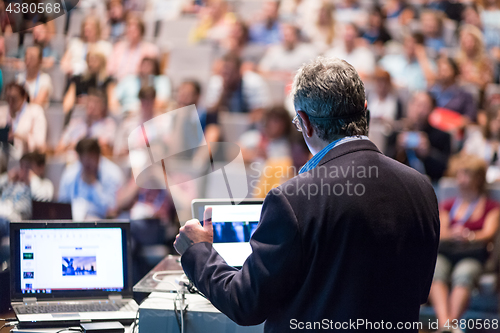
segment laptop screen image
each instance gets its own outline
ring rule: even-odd
[[[129,261],[129,222],[115,221],[108,222],[29,221],[11,223],[11,262],[12,266],[11,275],[11,295],[13,300],[18,300],[26,297],[47,298],[82,298],[105,297],[112,295],[132,296]]]
[[[124,286],[122,251],[122,233],[120,228],[69,228],[53,229],[47,228],[45,229],[21,229],[19,234],[21,258],[20,263],[20,284],[22,293],[51,293],[58,290],[82,290],[97,289],[107,291],[121,291]]]

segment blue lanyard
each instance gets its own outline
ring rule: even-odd
[[[476,200],[469,204],[469,206],[468,206],[465,214],[460,220],[456,220],[457,223],[461,225],[465,225],[471,217],[479,202],[480,198],[477,198]],[[450,221],[454,220],[458,209],[461,204],[462,204],[463,200],[457,198],[454,203],[451,209],[449,215],[450,217]]]
[[[38,94],[39,88],[39,84],[40,72],[38,72],[37,77],[35,83],[35,87],[34,96],[33,96],[35,99]],[[27,77],[25,80],[25,86],[27,82]]]

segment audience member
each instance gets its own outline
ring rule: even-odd
[[[228,3],[224,0],[207,0],[206,6],[200,9],[199,14],[199,23],[191,33],[190,38],[191,42],[198,42],[204,40],[208,40],[218,42],[220,42],[226,38],[229,32],[231,24],[235,21],[235,15],[228,10]]]
[[[352,23],[345,23],[342,28],[342,43],[334,47],[325,53],[325,57],[336,57],[345,60],[355,68],[362,79],[364,80],[368,79],[370,75],[372,75],[375,69],[375,57],[371,50],[360,44],[358,39],[359,33],[358,28]]]
[[[49,104],[52,91],[52,81],[49,75],[41,71],[43,56],[42,49],[37,46],[33,46],[26,49],[25,58],[25,62],[26,68],[25,72],[19,74],[16,78],[17,83],[23,85],[29,94],[30,102],[41,106],[46,109]]]
[[[463,25],[460,30],[460,50],[456,60],[459,66],[461,75],[461,82],[473,84],[482,89],[489,83],[492,82],[493,76],[493,72],[492,65],[486,53],[484,43],[482,32],[477,27],[470,25]]]
[[[500,180],[500,106],[494,106],[496,107],[491,107],[484,113],[484,117],[478,117],[478,121],[480,121],[481,126],[480,128],[469,126],[467,130],[464,145],[462,151],[463,153],[480,157],[488,164],[487,181],[490,183]]]
[[[30,220],[32,211],[31,196],[29,182],[30,162],[28,156],[24,155],[19,162],[19,167],[15,168],[4,174],[0,175],[0,239],[9,235],[9,222],[13,221]]]
[[[113,51],[110,62],[108,62],[108,73],[114,77],[119,81],[129,75],[137,75],[139,71],[142,59],[148,57],[155,58],[159,58],[159,50],[157,46],[143,40],[145,29],[144,23],[138,18],[134,16],[129,16],[127,20],[125,40],[119,42],[114,45]]]
[[[391,76],[397,86],[406,88],[411,92],[426,90],[429,83],[435,82],[435,65],[427,56],[423,42],[423,36],[417,33],[410,35],[406,35],[404,39],[403,50],[402,54],[389,54],[383,57],[380,61],[380,65],[391,74]]]
[[[264,75],[272,78],[283,79],[286,81],[290,80],[295,71],[304,63],[308,62],[317,56],[318,54],[313,45],[300,42],[299,37],[299,32],[298,28],[290,24],[282,24],[281,28],[283,36],[283,40],[279,45],[270,46],[259,64],[259,70]]]
[[[78,142],[76,146],[76,151],[78,155],[78,161],[71,165],[67,166],[62,175],[58,195],[58,202],[71,203],[76,219],[106,218],[109,214],[116,211],[116,195],[118,190],[123,183],[123,176],[119,167],[101,155],[100,143],[95,139],[86,138]]]
[[[51,43],[52,35],[48,28],[47,24],[43,23],[36,26],[32,29],[33,40],[33,44],[41,48],[43,60],[42,61],[42,68],[47,69],[52,68],[56,62],[58,62],[60,56],[57,51],[53,48]],[[25,55],[26,49],[25,47],[19,47],[19,58],[24,59]]]
[[[112,152],[116,129],[116,124],[114,120],[108,116],[107,99],[105,93],[99,90],[89,90],[86,100],[86,112],[85,117],[76,116],[71,119],[67,127],[63,133],[55,153],[61,153],[69,150],[73,150],[78,142],[84,138],[94,138],[98,140],[103,155],[110,156]]]
[[[459,113],[468,118],[469,121],[476,121],[477,107],[476,102],[471,94],[459,86],[457,82],[457,78],[459,75],[459,69],[456,63],[451,58],[441,57],[437,62],[438,68],[436,80],[436,84],[430,88],[430,92],[436,101],[437,106],[445,108]]]
[[[437,182],[442,176],[446,169],[451,151],[451,138],[449,134],[441,131],[431,126],[428,121],[428,117],[435,107],[433,98],[427,93],[421,92],[415,94],[408,103],[408,113],[407,118],[403,120],[403,124],[402,128],[393,132],[388,138],[387,151],[387,155],[394,158],[400,162],[410,166],[423,174],[427,174],[433,182]]]
[[[401,101],[393,87],[391,77],[389,73],[381,68],[376,68],[374,75],[374,89],[368,93],[368,108],[370,111],[370,119],[375,120],[381,120],[386,123],[391,124],[396,120],[402,118],[402,108]]]
[[[113,48],[110,42],[101,39],[101,25],[99,19],[93,16],[88,16],[82,23],[80,38],[74,38],[70,41],[65,53],[61,60],[61,69],[66,73],[70,75],[81,75],[86,71],[87,67],[86,57],[88,52],[92,51],[101,53],[109,58],[112,52]]]
[[[156,58],[144,57],[141,62],[138,73],[137,75],[129,75],[124,78],[117,85],[114,91],[113,100],[113,109],[119,109],[123,112],[138,112],[140,108],[139,92],[142,87],[153,86],[156,92],[155,107],[157,110],[165,109],[171,96],[171,84],[169,78],[165,75],[161,75],[159,62]]]
[[[438,55],[441,51],[445,49],[446,45],[443,35],[443,20],[442,13],[437,11],[429,10],[423,10],[420,16],[420,23],[423,35],[424,35],[424,43],[426,47],[433,51],[433,54]]]
[[[54,196],[54,188],[53,184],[51,180],[45,177],[46,163],[46,156],[36,151],[29,154],[30,168],[29,179],[31,194],[32,199],[38,201],[52,201]]]
[[[0,107],[0,128],[8,128],[8,140],[13,143],[19,157],[24,153],[32,152],[36,150],[44,153],[46,146],[47,122],[42,107],[37,104],[29,103],[28,101],[29,95],[23,86],[16,83],[9,83],[5,89],[5,97],[8,104]]]
[[[337,5],[335,18],[337,22],[344,24],[349,23],[355,24],[358,26],[365,26],[367,19],[367,13],[361,6],[358,0],[341,0]]]
[[[128,113],[125,119],[121,123],[116,133],[116,139],[114,142],[114,156],[126,156],[129,151],[129,136],[135,129],[155,117],[155,109],[156,91],[154,87],[150,86],[147,86],[140,89],[138,96],[140,106],[138,112]],[[142,130],[140,134],[142,137]]]
[[[106,67],[106,58],[103,54],[92,51],[87,53],[87,68],[85,72],[80,75],[73,76],[69,82],[69,86],[65,94],[63,101],[63,110],[66,115],[73,109],[75,105],[84,105],[89,91],[93,89],[100,90],[106,93],[108,100],[111,98],[114,86],[114,80],[107,74]]]
[[[263,3],[262,12],[260,20],[251,25],[249,29],[250,42],[268,45],[275,44],[279,43],[282,39],[280,27],[280,23],[278,19],[278,15],[279,1],[268,0]]]
[[[317,50],[322,53],[332,47],[336,37],[336,24],[334,16],[335,8],[333,4],[328,2],[323,2],[319,10],[317,15],[314,19],[302,26],[302,30],[305,36],[315,48]]]
[[[383,49],[383,45],[391,39],[391,37],[385,26],[385,17],[383,12],[379,7],[375,7],[375,8],[371,10],[368,17],[368,21],[367,26],[362,32],[362,37],[370,44],[374,44],[378,49]],[[383,52],[377,52],[381,54]]]
[[[222,58],[220,72],[210,78],[207,85],[207,90],[205,98],[205,102],[208,113],[207,117],[210,118],[222,110],[226,110],[230,112],[238,112],[251,113],[253,120],[261,119],[262,111],[270,104],[270,98],[267,85],[262,77],[255,72],[249,71],[241,72],[241,60],[235,55],[229,54]],[[213,122],[207,119],[207,123]]]
[[[123,2],[120,0],[112,0],[107,3],[107,16],[108,16],[105,35],[113,43],[117,42],[125,35],[126,27],[126,11]]]
[[[462,154],[456,162],[456,180],[459,190],[457,197],[448,200],[440,205],[440,221],[441,225],[440,242],[434,277],[429,297],[435,310],[439,325],[439,329],[444,329],[445,323],[460,320],[468,305],[472,290],[477,282],[489,255],[488,250],[489,244],[494,240],[499,226],[500,208],[498,203],[489,198],[485,188],[486,163],[478,157]]]

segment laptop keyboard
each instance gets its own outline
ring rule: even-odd
[[[39,303],[26,305],[26,304],[13,307],[18,314],[29,314],[52,313],[63,313],[86,312],[95,312],[114,311],[118,311],[122,308],[127,305],[127,302],[93,302],[71,303],[60,302],[58,303]]]

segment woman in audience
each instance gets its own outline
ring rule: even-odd
[[[42,49],[37,46],[31,46],[26,49],[25,58],[26,71],[18,75],[16,79],[17,83],[24,85],[29,95],[31,103],[37,104],[46,109],[48,107],[52,90],[52,82],[51,78],[48,74],[41,71],[43,56]]]
[[[221,41],[220,45],[221,49],[221,54],[232,53],[244,58],[244,54],[249,42],[249,31],[247,26],[244,21],[240,20],[235,20],[231,25],[228,35],[225,39]]]
[[[373,47],[374,51],[377,56],[381,56],[385,54],[384,45],[385,43],[391,40],[391,37],[385,26],[385,18],[384,14],[380,8],[376,6],[370,12],[368,18],[368,22],[366,28],[362,30],[361,37]]]
[[[424,10],[421,14],[420,21],[422,32],[425,38],[425,46],[434,52],[435,55],[437,55],[447,46],[444,40],[443,35],[443,20],[442,13],[437,11],[429,10]]]
[[[140,108],[139,90],[144,87],[153,86],[156,92],[156,96],[154,106],[155,110],[162,110],[166,108],[171,95],[171,84],[169,78],[165,75],[161,75],[159,61],[155,58],[146,57],[142,59],[137,75],[129,75],[119,82],[114,90],[112,104],[113,111],[121,110],[121,112],[128,112],[137,113]]]
[[[483,90],[485,86],[492,81],[493,76],[491,63],[486,53],[482,33],[477,27],[470,25],[464,25],[460,30],[460,50],[456,60],[460,68],[461,76],[461,82],[468,83],[475,85]]]
[[[5,91],[7,105],[0,107],[0,128],[4,131],[8,132],[8,140],[14,142],[14,146],[17,153],[18,158],[24,153],[32,152],[36,150],[40,152],[44,152],[46,148],[46,143],[47,123],[43,109],[40,105],[29,102],[29,98],[28,93],[22,85],[15,83],[11,83],[6,86]]]
[[[397,119],[402,118],[402,104],[393,86],[390,74],[381,68],[376,68],[374,75],[374,84],[375,88],[368,95],[368,108],[370,111],[370,118],[375,120],[376,119],[388,124],[392,124]]]
[[[139,71],[142,59],[146,57],[155,58],[159,58],[159,50],[157,46],[142,39],[145,32],[145,27],[143,22],[137,17],[132,15],[127,18],[125,40],[119,42],[114,45],[113,53],[108,64],[108,73],[118,80],[118,82],[129,75],[136,75]]]
[[[447,321],[459,320],[466,309],[470,298],[471,292],[481,273],[489,254],[488,251],[498,229],[500,214],[500,207],[498,203],[489,198],[485,188],[486,180],[486,163],[478,157],[467,155],[457,157],[456,166],[451,168],[456,170],[455,178],[459,189],[457,197],[448,200],[440,205],[440,219],[441,225],[439,253],[429,298],[433,305],[438,319],[441,331]]]
[[[334,16],[335,8],[332,3],[324,2],[318,12],[317,16],[314,21],[308,23],[303,26],[302,30],[304,34],[315,47],[319,52],[323,52],[331,48],[336,36],[335,35],[336,29]]]
[[[64,132],[55,153],[62,153],[73,149],[80,140],[86,138],[95,138],[98,140],[103,156],[110,156],[112,152],[113,144],[115,138],[116,126],[115,122],[112,118],[108,116],[107,100],[106,95],[103,91],[95,89],[90,89],[86,101],[86,113],[85,117],[73,117]]]
[[[61,61],[61,69],[66,73],[70,75],[80,75],[84,73],[87,68],[86,56],[89,51],[93,51],[102,53],[107,57],[109,57],[112,51],[112,45],[107,41],[101,39],[101,27],[99,19],[94,16],[89,16],[82,22],[81,33],[81,38],[74,38],[70,41],[66,51]]]
[[[234,14],[229,11],[227,2],[224,0],[208,0],[206,7],[200,9],[199,16],[199,23],[191,33],[190,40],[193,42],[198,42],[204,40],[208,40],[220,42],[226,38],[228,34],[232,24],[235,20]]]
[[[126,27],[126,18],[127,14],[125,10],[124,6],[121,0],[110,0],[107,5],[108,13],[108,19],[105,33],[103,34],[113,43],[115,43],[121,39],[125,35]]]
[[[470,126],[467,129],[466,137],[462,151],[467,154],[477,156],[484,160],[488,164],[487,181],[490,183],[500,179],[500,104],[495,107],[491,107],[485,112],[478,115],[478,121],[481,125],[481,128]]]
[[[87,53],[87,70],[81,75],[76,75],[71,78],[70,83],[63,100],[63,110],[65,114],[68,114],[76,104],[85,104],[85,99],[90,89],[96,89],[104,91],[106,94],[109,101],[111,97],[114,85],[113,79],[107,74],[106,65],[106,57],[101,53],[91,51]]]

